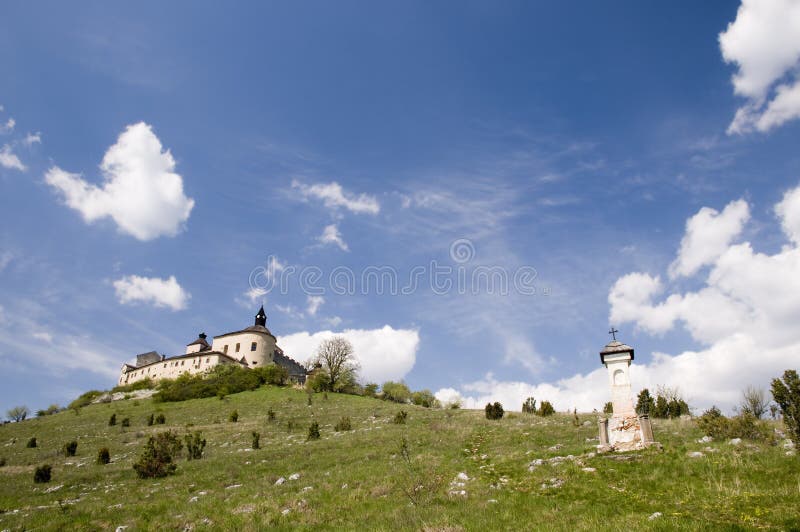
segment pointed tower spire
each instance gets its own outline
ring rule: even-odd
[[[263,305],[262,305],[257,314],[255,317],[255,325],[257,326],[261,326],[265,327],[266,325],[266,321],[267,317],[264,310]]]

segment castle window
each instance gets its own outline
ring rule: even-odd
[[[255,365],[259,362],[256,361],[251,361],[253,362],[250,364]]]
[[[257,343],[252,341],[250,350],[252,351],[256,351],[257,345]]]
[[[185,362],[186,361],[181,361],[181,366],[183,366]]]
[[[206,363],[210,363],[210,357],[208,358],[206,358]]]
[[[163,366],[165,369],[167,366],[166,362]]]
[[[228,350],[228,345],[224,345],[223,349],[223,353],[227,354]]]
[[[236,345],[235,352],[237,352],[237,354],[240,350],[240,345],[238,342]]]

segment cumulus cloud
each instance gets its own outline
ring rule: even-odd
[[[356,195],[347,192],[336,182],[307,185],[296,180],[292,180],[292,189],[298,192],[303,200],[315,199],[321,200],[326,208],[333,210],[343,208],[355,214],[378,214],[380,210],[380,205],[375,197],[364,193]]]
[[[703,266],[713,263],[727,248],[732,240],[739,235],[750,216],[748,204],[742,199],[729,203],[721,213],[714,209],[708,208],[703,208],[687,221],[685,235],[682,239],[677,259],[669,266],[669,274],[671,278],[693,275]]]
[[[108,217],[114,220],[121,231],[143,241],[151,240],[161,236],[174,236],[182,230],[194,206],[194,200],[184,194],[182,177],[175,172],[175,162],[169,150],[164,151],[161,143],[150,125],[141,122],[127,127],[115,144],[108,149],[100,166],[104,179],[103,185],[98,187],[86,181],[78,174],[70,173],[54,166],[45,175],[45,181],[60,194],[67,205],[79,212],[87,223]]]
[[[702,283],[696,290],[681,292],[662,282],[660,276],[642,272],[633,272],[620,277],[609,290],[610,320],[616,324],[631,324],[647,333],[660,335],[680,326],[687,330],[699,348],[674,354],[653,353],[648,363],[640,363],[648,355],[640,352],[631,370],[634,391],[646,387],[652,390],[659,385],[678,387],[693,406],[700,410],[715,404],[730,411],[740,400],[742,390],[749,384],[767,388],[771,378],[782,374],[784,369],[800,367],[800,330],[796,325],[800,307],[800,186],[787,192],[774,210],[789,241],[780,251],[770,254],[755,251],[751,242],[731,243],[732,235],[738,235],[748,216],[749,206],[733,201],[720,215],[705,207],[688,221],[675,269]],[[466,407],[479,408],[489,401],[501,401],[507,409],[518,410],[527,396],[551,400],[559,410],[600,408],[609,398],[608,381],[605,368],[599,368],[587,374],[574,376],[552,383],[534,384],[496,380],[491,374],[478,381],[462,385],[458,391],[452,387],[439,390],[437,398],[451,400],[455,393],[462,398]],[[709,218],[715,251],[688,263],[680,259],[692,245],[682,245],[698,237],[697,228],[691,221]],[[700,264],[710,264],[710,272],[704,277],[697,278]],[[726,217],[726,210],[730,219],[723,223],[720,218]]]
[[[743,0],[738,10],[736,18],[719,37],[720,48],[725,62],[736,64],[737,70],[732,79],[735,93],[746,98],[746,103],[738,109],[728,129],[728,133],[744,133],[754,129],[764,132],[800,116],[800,80],[797,75],[800,64],[800,0]]]
[[[5,123],[0,123],[0,134],[7,134],[12,133],[14,129],[16,124],[15,120],[13,118],[9,118]]]
[[[142,277],[135,275],[129,275],[113,282],[118,300],[121,304],[142,303],[150,304],[156,307],[167,307],[174,311],[185,309],[191,296],[179,284],[173,275],[166,279]]]
[[[0,166],[10,169],[14,169],[22,171],[26,171],[26,166],[21,161],[17,155],[13,153],[12,147],[8,144],[5,144],[0,150]]]
[[[415,362],[420,339],[418,331],[411,329],[395,329],[388,325],[378,329],[346,329],[340,332],[334,332],[329,330],[313,333],[301,332],[277,338],[278,342],[287,355],[301,361],[311,358],[322,341],[338,335],[343,336],[349,340],[354,348],[355,357],[360,365],[359,377],[362,382],[372,382],[381,383],[386,381],[403,379],[412,368]]]
[[[30,133],[29,132],[26,136],[22,141],[23,144],[29,147],[35,144],[41,144],[41,133],[38,132],[34,134]]]
[[[322,234],[317,238],[321,243],[325,245],[331,244],[336,245],[343,251],[349,251],[349,247],[342,237],[336,224],[332,224],[325,227]]]

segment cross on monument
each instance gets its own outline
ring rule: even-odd
[[[615,334],[620,331],[618,330],[617,330],[612,326],[609,332],[609,334],[612,334],[612,337],[614,341],[616,341],[616,337]]]

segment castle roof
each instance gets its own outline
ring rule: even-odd
[[[189,346],[196,345],[200,345],[201,347],[200,351],[204,351],[210,349],[211,347],[206,340],[207,337],[205,333],[200,333],[197,339],[186,345]]]
[[[236,331],[230,332],[215,336],[214,339],[218,338],[245,333],[250,333],[265,334],[275,338],[268,328],[262,325],[254,325],[244,329]]]

